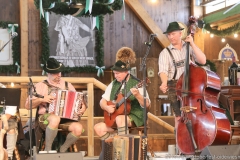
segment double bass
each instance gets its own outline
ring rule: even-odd
[[[227,117],[226,118],[225,110],[219,107],[218,100],[220,90],[221,86],[219,76],[215,73],[207,69],[205,69],[193,63],[189,63],[189,42],[187,42],[187,49],[185,65],[185,70],[177,82],[176,86],[177,96],[180,101],[181,105],[180,109],[181,111],[181,117],[178,124],[176,134],[176,142],[178,146],[180,152],[187,155],[191,155],[196,154],[200,152],[206,147],[210,145],[221,145],[228,144],[230,137],[230,132],[231,128],[230,123]],[[189,24],[194,25],[195,21],[195,17],[190,17]]]

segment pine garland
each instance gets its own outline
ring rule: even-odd
[[[0,68],[0,73],[16,73],[17,69],[17,66],[15,65],[16,61],[20,66],[20,39],[18,35],[17,37],[13,38],[12,41],[12,52],[13,64],[11,65],[1,65]],[[14,24],[13,22],[7,21],[0,21],[0,28],[6,29],[8,28],[8,24]]]
[[[234,25],[225,29],[221,30],[219,30],[211,28],[210,24],[206,24],[204,27],[204,29],[217,36],[222,37],[223,37],[235,34],[236,33],[240,32],[240,22],[239,22]]]
[[[108,0],[93,0],[93,3],[91,15],[94,16],[104,15],[108,14],[112,14],[114,11],[119,10],[122,8],[123,4],[123,0],[115,0],[113,3],[109,4],[108,5]],[[68,4],[70,3],[70,0],[66,0],[63,2],[58,1],[60,0],[42,0],[42,4],[44,11],[46,11],[53,12],[57,14],[62,14],[66,15],[68,14],[72,14],[76,13],[78,9],[76,8],[70,8]],[[80,3],[85,6],[86,6],[86,0],[72,0],[73,3]],[[34,0],[35,5],[37,8],[38,9],[40,8],[39,3],[40,5],[40,0]],[[81,13],[81,16],[89,16],[90,14],[88,10],[86,13],[84,12]],[[55,7],[50,9],[49,8],[52,3],[55,3]]]
[[[122,8],[123,4],[123,0],[114,0],[114,2],[110,4],[108,4],[108,0],[93,0],[92,13],[91,11],[91,15],[88,10],[85,14],[84,10],[77,16],[99,16],[99,28],[96,32],[96,40],[95,47],[97,55],[96,56],[96,65],[100,67],[104,66],[104,52],[103,47],[104,43],[103,30],[103,26],[104,20],[103,15],[108,14],[112,14],[115,10],[119,10]],[[69,5],[70,1],[68,0],[63,1],[65,2],[61,2],[58,0],[42,0],[42,6],[44,11],[53,12],[57,14],[61,14],[66,15],[71,14],[71,15],[77,12],[79,10],[76,8],[70,8]],[[50,55],[49,46],[49,42],[48,29],[46,21],[44,18],[41,19],[42,23],[42,47],[43,45],[41,59],[42,65],[46,62]],[[97,72],[97,69],[93,66],[85,66],[83,67],[65,67],[63,73],[78,72],[78,73],[85,72]],[[80,3],[86,6],[86,0],[72,0],[73,3]],[[40,0],[34,0],[35,5],[39,10],[40,8]],[[48,9],[53,3],[55,4],[53,8]]]
[[[206,60],[206,64],[203,65],[196,62],[197,65],[202,66],[209,66],[211,71],[216,72],[217,70],[215,64],[209,60]]]

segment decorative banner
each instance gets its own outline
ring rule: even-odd
[[[15,27],[18,27],[18,24],[8,24],[8,32],[13,34],[15,31]]]
[[[86,0],[86,3],[85,12],[86,14],[89,10],[90,14],[92,10],[93,0]]]
[[[123,15],[122,19],[125,20],[125,4],[124,0],[123,1],[123,8],[124,12],[123,10]]]
[[[93,31],[96,26],[96,17],[91,17],[93,16],[90,17],[91,23],[91,28]]]
[[[40,5],[39,4],[40,9],[39,7],[40,13],[40,20],[42,16],[44,19],[44,13],[42,4],[42,0],[39,1]]]
[[[15,61],[15,65],[17,65],[17,74],[21,73],[20,72],[20,65],[16,62]]]
[[[98,29],[99,31],[99,16],[96,16],[96,26]]]
[[[45,75],[46,73],[43,69],[42,71],[42,75]],[[42,69],[44,65],[44,64],[40,64],[41,66]]]
[[[96,69],[98,69],[97,76],[100,77],[101,75],[104,76],[104,71],[103,71],[105,68],[105,66],[100,67],[96,66]]]

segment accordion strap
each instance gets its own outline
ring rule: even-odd
[[[48,86],[48,93],[49,95],[51,91],[51,87],[52,88],[60,89],[60,88],[52,85],[46,80],[45,80],[42,82]],[[68,90],[69,88],[68,87],[68,83],[69,82],[65,81],[65,89]]]

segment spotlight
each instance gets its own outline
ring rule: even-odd
[[[223,39],[220,41],[225,42],[225,38],[221,38]]]
[[[238,36],[238,34],[236,32],[234,35],[234,38],[237,38]]]
[[[214,34],[211,33],[210,36],[212,39],[214,36]]]

